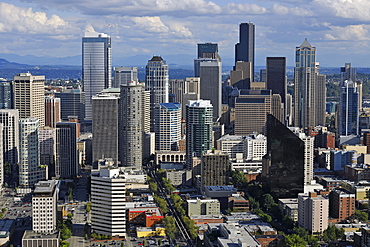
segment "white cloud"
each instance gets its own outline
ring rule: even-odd
[[[263,14],[267,12],[267,9],[263,7],[261,7],[255,4],[248,4],[250,3],[241,4],[229,3],[225,8],[225,13],[230,14],[241,14],[245,15],[252,14]]]
[[[312,5],[319,11],[322,13],[325,13],[330,16],[331,15],[342,18],[351,18],[359,20],[365,20],[370,21],[370,5],[368,0],[314,0]]]
[[[135,23],[137,27],[149,32],[156,33],[164,33],[169,31],[169,28],[161,21],[160,17],[157,16],[153,17],[149,16],[146,16],[142,17],[132,17],[131,20],[133,20]]]
[[[370,26],[368,25],[350,25],[348,26],[343,27],[337,26],[329,26],[331,30],[325,35],[325,39],[330,40],[336,40],[353,41],[357,41],[370,40],[368,36],[368,30],[367,30]]]
[[[30,8],[24,8],[18,7],[12,4],[0,2],[0,32],[14,32],[36,34],[61,34],[69,32],[71,28],[65,20],[54,14],[49,17],[47,15],[45,12],[35,12]]]

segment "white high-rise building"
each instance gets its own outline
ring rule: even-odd
[[[45,111],[44,88],[45,76],[34,76],[29,72],[27,73],[21,73],[14,77],[14,101],[15,109],[18,109],[19,113],[19,118],[22,119],[32,117],[39,119],[40,128],[45,125]]]
[[[261,134],[250,134],[246,139],[246,154],[245,159],[248,160],[261,161],[263,156],[266,155],[267,151],[267,137]]]
[[[329,199],[311,192],[307,194],[303,193],[298,194],[298,222],[300,226],[308,230],[313,233],[322,232],[327,229],[328,225],[329,211]]]
[[[32,197],[32,228],[34,232],[39,233],[49,234],[55,232],[56,228],[57,218],[57,210],[58,192],[59,190],[57,185],[59,181],[55,180],[50,180],[48,181],[41,181],[36,184],[35,187],[34,193]]]
[[[111,87],[111,75],[112,71],[111,60],[111,39],[109,35],[103,33],[91,32],[85,32],[82,41],[82,76],[84,88],[85,96],[85,121],[88,123],[92,121],[92,96],[102,91],[103,89]]]
[[[13,165],[17,164],[19,160],[19,115],[18,110],[14,109],[0,109],[0,121],[3,125],[3,136],[2,141],[4,149],[4,162],[8,162]]]
[[[159,151],[167,151],[171,150],[174,151],[178,151],[178,143],[181,137],[181,107],[180,103],[160,103],[156,105],[155,112],[155,141],[156,145],[155,149]]]
[[[30,189],[39,181],[45,179],[45,174],[41,172],[41,170],[39,167],[40,163],[39,148],[39,140],[38,135],[40,123],[39,119],[32,117],[31,118],[21,119],[19,121],[19,130],[20,136],[19,145],[20,149],[19,172],[19,184],[21,188],[27,189],[23,192],[30,192]]]
[[[125,192],[126,194],[125,184],[126,180],[122,174],[120,174],[120,169],[111,167],[101,167],[99,173],[99,174],[91,176],[91,200],[92,204],[91,215],[91,223],[92,231],[101,234],[112,236],[125,236],[126,232],[126,203]]]

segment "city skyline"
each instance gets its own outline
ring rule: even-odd
[[[0,46],[0,53],[27,55],[63,57],[81,55],[80,41],[84,31],[95,31],[109,34],[112,38],[112,48],[113,58],[141,55],[146,56],[161,55],[165,60],[167,55],[177,55],[182,54],[195,56],[196,52],[195,44],[205,42],[218,43],[221,57],[226,61],[234,60],[234,47],[238,40],[239,23],[252,22],[255,26],[256,66],[264,65],[266,57],[278,56],[287,58],[287,66],[294,65],[294,48],[307,38],[313,46],[320,48],[317,57],[323,67],[335,67],[349,61],[356,67],[370,67],[365,50],[369,50],[370,33],[368,32],[370,16],[369,7],[365,0],[343,1],[338,0],[328,1],[319,0],[311,1],[258,1],[246,0],[220,1],[189,0],[181,2],[169,1],[143,1],[136,3],[130,0],[112,2],[108,4],[97,1],[74,1],[73,6],[64,1],[54,0],[47,1],[41,0],[2,0],[0,4],[0,30],[3,40]],[[131,61],[127,60],[124,65],[129,65]],[[191,66],[192,59],[187,62]]]

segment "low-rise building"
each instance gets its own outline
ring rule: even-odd
[[[10,240],[10,238],[14,230],[15,226],[15,220],[9,219],[7,220],[4,219],[0,220],[0,246],[2,246],[9,242]]]
[[[23,235],[22,240],[22,247],[36,247],[34,246],[40,247],[38,246],[47,247],[59,247],[60,245],[60,236],[59,232],[57,232],[49,234],[40,234],[30,230],[26,230]]]
[[[293,221],[297,222],[298,220],[298,198],[288,198],[286,199],[279,199],[278,202],[278,206],[283,215],[285,215],[290,216]]]
[[[154,225],[162,223],[162,221],[164,217],[159,208],[157,207],[141,207],[137,208],[132,208],[128,209],[128,220],[130,224],[140,225],[144,227],[153,227]]]
[[[345,220],[351,216],[355,213],[355,194],[347,191],[343,189],[335,189],[333,190],[332,190],[329,196],[329,215],[334,218],[336,218],[341,221]]]
[[[187,200],[187,212],[189,216],[196,215],[220,215],[220,202],[216,199],[200,199],[199,198],[195,199]]]
[[[229,197],[228,198],[228,203],[230,210],[236,212],[245,212],[250,211],[250,207],[249,200],[245,199],[241,194],[233,194]]]
[[[175,186],[181,186],[179,185],[190,186],[192,183],[192,171],[188,170],[170,170],[165,172],[166,176],[166,178],[171,180],[171,184]]]

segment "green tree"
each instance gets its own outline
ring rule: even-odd
[[[4,213],[8,210],[6,208],[2,208],[1,212],[2,210],[2,213]]]
[[[171,216],[165,216],[163,220],[163,222],[165,229],[166,234],[170,239],[174,239],[176,234],[177,230],[175,223],[175,219]]]
[[[359,210],[355,210],[355,214],[353,215],[353,219],[354,218],[360,221],[361,222],[366,222],[368,219],[368,214],[365,212],[363,212]]]
[[[68,213],[67,216],[68,219],[72,219],[73,215],[72,213]]]
[[[233,185],[237,187],[243,187],[247,186],[248,182],[248,181],[244,173],[239,171],[231,171],[231,176]]]
[[[323,240],[326,241],[335,241],[344,237],[344,231],[341,227],[341,230],[333,225],[332,226],[328,226],[328,227],[323,233]]]
[[[87,202],[86,205],[86,212],[90,212],[91,211],[91,207],[92,203],[91,202]]]
[[[275,204],[273,197],[269,194],[264,194],[262,197],[261,203],[263,207],[266,211],[270,211],[270,210]]]
[[[309,234],[308,230],[305,229],[301,227],[294,227],[293,230],[293,234],[294,234],[298,235],[304,239],[306,239]]]
[[[293,235],[289,235],[285,236],[285,246],[288,247],[306,247],[307,243],[302,237],[296,234],[291,234]]]
[[[156,183],[154,182],[149,182],[149,186],[150,190],[154,193],[157,193],[158,189],[158,187]]]
[[[64,240],[60,241],[60,247],[69,247],[70,245],[71,244],[66,241],[62,241]]]
[[[199,227],[196,226],[193,220],[192,220],[188,217],[187,216],[183,216],[182,219],[185,225],[186,225],[186,230],[187,228],[191,238],[194,239],[198,236],[198,233]]]
[[[312,235],[308,235],[306,240],[309,246],[310,245],[312,247],[318,247],[320,246],[318,242],[319,241],[318,238]]]

